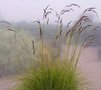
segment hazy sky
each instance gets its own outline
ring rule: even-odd
[[[65,5],[73,3],[79,4],[81,7],[81,8],[79,11],[77,8],[78,13],[77,11],[76,14],[79,15],[79,13],[83,10],[88,7],[96,7],[96,9],[99,15],[100,21],[101,19],[101,0],[0,0],[0,17],[3,18],[8,21],[21,21],[23,20],[30,21],[34,20],[38,18],[42,15],[43,9],[44,8],[49,4],[51,7],[58,11],[64,7]],[[76,15],[72,16],[75,17],[76,17]]]

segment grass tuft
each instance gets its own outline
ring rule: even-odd
[[[53,62],[48,63],[48,66],[44,61],[44,65],[40,65],[37,69],[35,68],[30,68],[30,70],[26,73],[28,74],[23,74],[25,75],[21,78],[20,79],[21,81],[20,86],[19,84],[16,90],[80,90],[80,89],[82,85],[81,83],[82,79],[80,82],[80,75],[76,69],[69,67],[69,66],[64,59],[64,61],[60,61],[60,60],[53,63]]]
[[[40,37],[41,42],[38,48],[36,50],[34,44],[36,42],[32,41],[33,47],[34,57],[35,55],[36,59],[32,67],[27,69],[29,70],[25,72],[20,79],[21,82],[17,85],[16,90],[84,90],[85,87],[83,87],[83,79],[77,69],[79,58],[83,50],[88,47],[92,45],[93,42],[91,41],[95,39],[93,35],[93,34],[88,35],[81,40],[81,42],[80,43],[81,35],[86,34],[87,30],[88,32],[89,27],[92,27],[93,25],[92,21],[90,20],[88,16],[84,15],[87,12],[95,12],[93,8],[90,8],[86,9],[80,18],[73,26],[69,28],[70,23],[71,25],[71,20],[67,25],[66,32],[63,36],[64,27],[63,24],[63,20],[62,18],[64,14],[65,13],[70,12],[72,9],[69,10],[69,7],[76,6],[80,8],[79,5],[75,4],[71,4],[71,5],[65,7],[67,8],[63,10],[59,13],[55,12],[56,13],[57,21],[56,19],[57,24],[56,27],[57,32],[55,40],[54,45],[52,48],[51,45],[46,45],[47,43],[44,42],[44,34],[43,32],[45,27],[44,26],[39,20],[34,22],[38,23],[39,27]],[[49,4],[44,10],[43,18],[43,22],[44,20],[46,24],[45,24],[48,28],[49,29],[48,25],[49,23],[49,19],[48,15],[49,15],[55,10],[50,9]],[[61,49],[63,44],[62,41],[62,37],[64,38],[65,44],[64,42],[65,48],[65,49],[63,52],[63,57],[61,57],[62,50]],[[57,53],[57,55],[56,57],[52,57],[56,54],[55,51],[56,49]],[[45,44],[47,47],[46,49]],[[90,25],[87,24],[90,23]],[[39,48],[39,52],[38,50]],[[52,55],[53,53],[53,56]]]

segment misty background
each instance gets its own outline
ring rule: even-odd
[[[90,31],[96,28],[96,32],[94,33],[95,37],[96,37],[93,46],[85,50],[81,56],[81,59],[83,60],[80,61],[81,65],[85,71],[90,72],[91,70],[91,79],[94,78],[96,78],[94,80],[96,87],[100,87],[98,90],[101,90],[101,85],[101,80],[99,79],[101,75],[100,69],[101,67],[101,58],[101,0],[0,0],[0,21],[6,21],[10,23],[13,26],[9,27],[17,31],[17,34],[14,33],[16,32],[11,32],[7,31],[8,27],[9,26],[5,23],[0,23],[0,77],[5,76],[10,74],[14,74],[20,72],[18,71],[27,67],[26,64],[28,65],[30,63],[31,58],[28,53],[29,50],[32,54],[33,53],[32,49],[32,45],[31,40],[35,40],[36,42],[37,43],[39,39],[39,34],[38,25],[33,23],[33,21],[38,20],[42,20],[43,13],[43,9],[48,5],[52,8],[55,10],[53,11],[59,12],[67,5],[69,5],[73,3],[77,4],[81,7],[80,8],[76,7],[71,7],[75,10],[71,12],[66,14],[63,18],[64,30],[65,31],[66,26],[68,22],[73,21],[72,25],[70,26],[74,25],[75,21],[79,19],[81,15],[86,8],[94,7],[96,8],[95,11],[97,12],[98,16],[98,18],[95,13],[86,14],[92,19],[90,20],[94,21],[93,25],[95,25],[88,31]],[[45,29],[44,27],[44,36],[46,40],[44,41],[49,42],[53,42],[56,35],[56,32],[55,27],[56,29],[55,19],[56,21],[55,15],[50,16],[50,20],[49,24],[50,29],[46,27]],[[26,50],[26,42],[28,47]],[[85,34],[81,37],[84,38],[85,36]],[[87,34],[92,33],[90,32],[85,33]],[[15,34],[17,38],[15,39]]]
[[[43,10],[48,4],[52,9],[53,7],[54,11],[59,12],[67,5],[70,5],[71,3],[75,3],[79,5],[81,7],[79,8],[75,7],[71,7],[75,10],[73,11],[72,12],[65,15],[64,14],[63,20],[64,18],[63,22],[65,26],[68,22],[72,21],[75,22],[81,15],[85,9],[91,7],[95,7],[98,15],[98,19],[94,13],[93,14],[91,13],[87,15],[91,17],[90,18],[95,22],[95,27],[98,27],[95,29],[99,30],[94,34],[97,36],[96,39],[96,46],[101,46],[101,39],[100,41],[101,35],[101,29],[100,31],[101,25],[100,27],[101,21],[101,14],[100,9],[101,11],[101,4],[100,6],[101,1],[99,0],[95,1],[97,0],[43,0],[45,1],[41,0],[0,0],[0,19],[2,22],[2,20],[12,23],[12,24],[15,28],[19,30],[20,29],[28,31],[32,31],[31,32],[34,36],[38,36],[37,27],[34,23],[33,25],[33,21],[40,19],[41,21],[43,14]],[[49,18],[51,18],[50,23],[51,23],[51,27],[53,30],[53,26],[55,28],[54,24],[55,20],[56,20],[55,15],[53,15]],[[50,36],[49,38],[53,37],[52,33],[55,31],[51,30],[51,32],[47,30],[46,31],[47,35],[47,39],[49,35]],[[1,22],[0,27],[3,28],[5,28],[5,24],[2,24]]]
[[[101,4],[100,6],[101,1],[99,0],[43,0],[45,1],[41,0],[0,0],[0,17],[1,21],[3,19],[7,21],[12,21],[16,22],[23,21],[27,21],[29,22],[37,19],[42,16],[43,10],[47,5],[51,5],[49,6],[51,7],[55,10],[59,12],[62,9],[67,5],[72,4],[70,3],[75,3],[81,6],[81,9],[77,9],[77,12],[75,9],[75,14],[76,12],[75,16],[73,13],[73,18],[71,15],[71,18],[75,19],[76,18],[84,11],[84,9],[91,7],[95,7],[99,16],[99,20],[101,21],[101,11],[100,13]]]

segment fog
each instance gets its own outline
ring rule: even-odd
[[[32,22],[39,19],[40,21],[43,15],[43,9],[48,5],[54,9],[54,12],[59,12],[67,5],[74,3],[78,4],[80,7],[80,8],[73,6],[74,11],[71,12],[73,13],[69,13],[66,15],[64,15],[63,20],[64,20],[63,24],[64,34],[66,31],[66,25],[69,21],[73,21],[72,25],[69,27],[71,28],[81,15],[83,11],[87,8],[91,7],[95,7],[96,8],[95,11],[97,12],[98,16],[97,18],[96,13],[93,13],[87,14],[94,23],[93,22],[93,27],[89,28],[88,32],[85,34],[81,36],[80,40],[82,40],[82,38],[86,37],[86,35],[92,34],[90,31],[94,29],[96,29],[96,32],[92,33],[96,36],[95,37],[94,44],[91,46],[85,49],[82,53],[79,60],[78,68],[84,77],[87,78],[89,89],[87,90],[101,90],[101,64],[101,1],[99,0],[0,0],[0,21],[5,21],[10,22],[11,26],[6,25],[8,24],[6,23],[0,23],[0,90],[9,90],[7,89],[10,84],[15,83],[14,81],[12,82],[13,78],[14,80],[16,78],[11,76],[14,75],[19,72],[17,72],[17,70],[20,72],[26,68],[28,64],[29,66],[31,62],[28,62],[32,59],[33,53],[31,40],[35,40],[38,44],[39,39],[39,35],[38,26]],[[55,40],[54,39],[56,34],[55,27],[56,29],[56,24],[52,23],[55,22],[54,17],[55,15],[53,14],[50,21],[50,29],[46,27],[44,29],[44,34],[45,41],[46,43],[50,43]],[[12,30],[11,32],[6,30],[8,30],[8,28],[9,26]],[[31,54],[31,56],[29,56],[29,55],[29,50]],[[42,23],[44,27],[46,25]],[[86,23],[88,25],[92,23]],[[27,47],[28,50],[26,50],[26,45]],[[79,41],[78,43],[78,48],[79,46]],[[14,28],[15,31],[13,31]],[[38,45],[37,43],[36,47]],[[16,35],[16,39],[15,37]]]
[[[80,9],[76,9],[75,12],[77,14],[70,15],[70,18],[74,19],[78,17],[82,12],[85,9],[91,7],[95,7],[98,13],[100,21],[101,19],[101,11],[100,13],[101,5],[100,6],[101,1],[99,0],[43,0],[45,1],[41,0],[0,0],[0,16],[7,21],[17,21],[15,22],[22,21],[29,21],[29,22],[37,19],[41,17],[43,12],[43,9],[48,5],[50,5],[54,10],[59,12],[62,9],[67,5],[72,4],[70,3],[75,3],[81,6],[81,8]]]

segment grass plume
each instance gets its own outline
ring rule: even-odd
[[[21,81],[22,82],[18,84],[16,90],[84,90],[85,86],[84,88],[82,84],[83,81],[81,77],[81,75],[78,71],[78,68],[77,68],[80,56],[83,50],[88,47],[92,45],[94,39],[95,39],[93,34],[86,37],[84,37],[82,41],[80,41],[80,37],[88,31],[88,29],[92,27],[93,26],[93,22],[94,21],[90,20],[89,16],[83,15],[87,12],[96,12],[94,9],[96,8],[89,8],[85,10],[80,18],[70,27],[69,27],[72,22],[71,21],[67,24],[66,31],[65,35],[63,35],[63,20],[62,16],[66,13],[67,13],[73,10],[72,7],[73,6],[80,8],[80,6],[76,4],[72,4],[70,5],[66,5],[67,9],[63,9],[60,13],[55,12],[57,18],[56,23],[57,23],[56,27],[57,32],[56,34],[55,41],[56,47],[50,47],[52,46],[48,44],[43,42],[44,40],[43,36],[44,37],[43,33],[44,27],[40,20],[34,22],[38,23],[39,27],[40,36],[41,44],[41,50],[39,50],[39,53],[35,54],[35,55],[39,56],[36,59],[36,63],[34,63],[35,65],[28,69],[28,71],[24,73],[20,79]],[[45,23],[47,27],[49,23],[49,19],[48,15],[55,11],[51,8],[50,9],[49,4],[44,10],[43,17],[43,21],[47,20],[46,21]],[[61,48],[63,44],[61,43],[62,41],[62,34],[65,41],[65,50],[62,52]],[[35,48],[34,45],[35,43],[32,39],[32,44],[34,53],[35,53]],[[56,50],[58,54],[57,55],[54,59],[54,57],[52,57],[51,53],[56,55],[55,51]],[[61,57],[61,53],[63,53],[63,57]],[[38,52],[37,50],[39,49],[37,49],[36,52]],[[89,25],[87,24],[90,23]],[[40,48],[39,46],[38,48]]]

